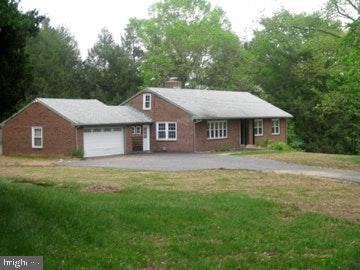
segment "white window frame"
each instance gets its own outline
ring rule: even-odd
[[[141,135],[142,127],[140,126],[133,126],[132,129],[132,134],[135,135]]]
[[[36,126],[32,127],[32,148],[37,149],[42,149],[43,147],[43,128],[39,126]],[[41,140],[41,145],[35,145],[35,138],[40,138]],[[35,136],[35,130],[37,130],[38,128],[41,132],[41,135],[39,136]]]
[[[152,96],[152,95],[148,93],[144,93],[143,96],[143,110],[151,110]],[[148,100],[147,101],[147,96],[150,99]]]
[[[227,139],[228,137],[228,125],[227,120],[210,120],[212,121],[207,121],[207,137],[209,140],[218,139]]]
[[[280,119],[272,119],[272,135],[280,135]],[[277,125],[274,125],[274,123],[277,123]],[[277,128],[277,132],[276,130]]]
[[[254,129],[253,127],[254,132],[254,136],[263,136],[264,131],[263,124],[263,119],[255,119],[254,122]],[[261,127],[261,133],[260,133],[259,129],[260,130]],[[261,123],[259,126],[258,123]]]
[[[177,122],[156,122],[156,140],[159,141],[176,141],[177,139]],[[165,138],[159,138],[159,126],[160,124],[164,124],[165,126],[165,130],[160,130],[164,132],[165,132]],[[175,131],[175,138],[169,138],[169,131]],[[169,124],[175,124],[175,130],[169,130]]]

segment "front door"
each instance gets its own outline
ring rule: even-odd
[[[247,145],[248,143],[248,136],[249,124],[247,119],[241,119],[240,122],[240,144],[243,145]]]
[[[148,125],[143,125],[143,151],[150,151],[150,126]]]

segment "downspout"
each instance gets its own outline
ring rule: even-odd
[[[203,120],[195,120],[194,118],[193,123],[194,123],[193,128],[193,151],[196,152],[196,124],[201,122]]]
[[[193,129],[193,152],[196,152],[196,122],[194,122]]]
[[[77,130],[78,132],[78,128],[76,125],[75,130],[76,143],[75,141],[76,146],[76,150],[78,150],[78,134]]]

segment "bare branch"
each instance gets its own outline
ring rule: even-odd
[[[339,14],[344,17],[349,19],[353,21],[353,22],[357,20],[356,19],[347,14],[346,11],[339,6],[337,1],[334,2],[335,6],[335,7],[338,13]]]
[[[358,14],[359,12],[359,10],[360,6],[356,6],[356,4],[350,0],[346,0],[346,2],[354,8],[357,12]]]

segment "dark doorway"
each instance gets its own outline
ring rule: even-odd
[[[240,121],[241,129],[241,145],[247,145],[249,141],[248,139],[249,129],[249,120],[247,119],[242,119],[240,120],[241,122]]]

